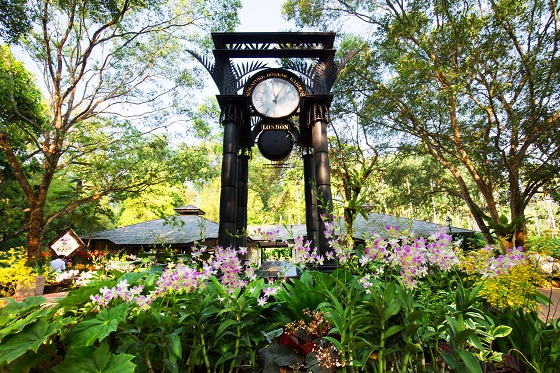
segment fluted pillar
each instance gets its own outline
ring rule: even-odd
[[[223,126],[223,152],[221,176],[220,208],[219,223],[218,244],[223,247],[234,247],[236,243],[235,235],[237,227],[236,223],[237,213],[237,203],[238,159],[237,155],[239,148],[239,129],[242,122],[242,113],[240,107],[230,104],[222,108],[220,120]]]
[[[325,229],[324,222],[332,219],[332,198],[330,180],[330,166],[328,154],[328,148],[327,125],[329,121],[328,108],[325,104],[315,104],[308,110],[308,122],[311,127],[314,164],[315,168],[316,193],[318,220],[318,244],[316,245],[319,249],[320,254],[324,255],[329,249],[328,241],[325,236]]]
[[[237,184],[237,202],[236,225],[236,231],[238,232],[237,241],[237,247],[247,247],[247,215],[248,193],[248,178],[249,160],[251,156],[250,148],[242,148],[238,157]]]
[[[306,204],[306,218],[307,240],[311,241],[311,247],[317,247],[319,241],[318,234],[318,224],[317,203],[315,191],[316,180],[315,179],[315,167],[312,149],[306,145],[302,150],[304,178],[305,206]]]

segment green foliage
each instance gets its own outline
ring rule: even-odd
[[[68,373],[75,372],[78,368],[80,372],[89,373],[134,373],[136,366],[131,361],[135,356],[127,354],[114,354],[110,352],[109,347],[107,343],[103,343],[98,347],[76,349],[72,349],[67,355],[64,361],[59,365],[53,368],[54,372],[63,373]]]
[[[13,249],[13,248],[6,251],[0,251],[0,296],[5,297],[14,296],[17,287],[29,287],[35,282],[33,269],[28,265],[25,250],[22,248]]]
[[[511,332],[504,338],[496,340],[496,347],[501,351],[510,353],[517,361],[522,362],[519,365],[527,364],[534,372],[556,372],[560,361],[560,324],[558,319],[552,320],[542,320],[535,311],[527,312],[521,309],[519,309],[511,313],[498,313],[494,316],[497,323],[500,323],[511,328]]]
[[[178,181],[182,183],[188,182],[193,183],[198,191],[212,179],[219,177],[219,172],[221,148],[219,142],[204,142],[195,146],[183,144],[175,151],[173,156],[174,170],[177,176]]]
[[[527,250],[536,252],[551,256],[560,261],[560,238],[556,238],[544,236],[529,236],[528,241]]]
[[[60,332],[63,326],[61,319],[54,323],[50,323],[45,320],[37,320],[36,322],[28,323],[18,334],[11,334],[2,339],[2,342],[0,346],[0,362],[10,363],[23,355],[28,351],[37,352],[38,349],[49,341],[53,335]]]
[[[68,336],[68,346],[72,347],[91,346],[97,341],[102,341],[113,332],[117,330],[119,323],[125,320],[127,315],[128,307],[126,303],[122,303],[113,308],[107,309],[102,309],[95,318],[84,320],[78,323],[73,327],[72,331]]]
[[[545,279],[532,264],[527,262],[518,264],[507,271],[490,276],[479,277],[479,274],[485,272],[488,265],[488,260],[494,256],[494,252],[486,248],[466,253],[462,261],[462,266],[468,278],[474,281],[474,283],[481,287],[480,292],[480,296],[484,299],[492,306],[500,308],[514,309],[527,309],[534,310],[540,308],[541,297],[536,287],[545,283]]]
[[[540,372],[553,373],[560,356],[560,330],[557,322],[535,321],[536,312],[523,310],[485,308],[482,286],[468,287],[459,274],[432,271],[414,291],[406,287],[390,272],[374,279],[365,267],[340,268],[331,273],[305,271],[300,277],[268,285],[263,278],[251,281],[241,288],[227,288],[214,276],[200,287],[189,291],[167,289],[147,307],[116,297],[103,307],[92,296],[114,291],[126,280],[130,287],[144,285],[143,294],[160,290],[161,268],[143,266],[125,274],[114,269],[99,280],[74,290],[51,307],[43,307],[44,297],[30,297],[21,302],[7,300],[0,312],[0,367],[14,371],[40,370],[94,372],[177,372],[191,371],[220,372],[253,371],[276,372],[282,367],[294,367],[296,371],[319,372],[393,371],[412,372],[431,371],[440,368],[460,372],[474,372],[531,367]],[[270,295],[265,305],[260,297],[263,292]],[[167,266],[172,268],[182,263],[170,261]]]
[[[282,7],[282,12],[290,19],[295,19],[297,25],[301,27],[309,25],[314,26],[319,26],[323,10],[323,2],[320,0],[289,0],[284,3]]]
[[[25,143],[25,136],[16,131],[18,125],[24,124],[24,122],[29,121],[40,127],[46,124],[47,120],[47,108],[43,102],[41,92],[36,83],[35,78],[25,67],[23,62],[16,60],[8,47],[0,44],[0,104],[2,108],[0,111],[0,124],[2,125],[0,133],[12,137],[13,144],[21,146]]]
[[[325,284],[317,284],[314,276],[311,272],[305,271],[299,279],[293,279],[289,282],[284,283],[284,286],[275,294],[275,298],[278,303],[277,307],[279,320],[285,324],[286,323],[295,320],[305,320],[306,318],[304,310],[308,309],[312,311],[317,310],[319,305],[328,299],[322,291]],[[333,281],[330,285],[334,285]],[[328,281],[328,278],[323,280]]]
[[[220,140],[219,133],[219,129],[217,125],[217,120],[220,116],[220,110],[217,101],[212,97],[204,100],[196,109],[193,121],[192,130],[196,138],[207,141],[211,139],[218,141]]]
[[[511,223],[505,215],[500,215],[499,221],[495,222],[488,216],[482,216],[487,222],[487,226],[493,234],[497,236],[505,252],[506,249],[514,245],[516,235],[520,230],[526,224],[527,220],[524,216],[520,216],[513,218]]]
[[[116,225],[120,227],[134,224],[151,220],[160,219],[175,215],[174,208],[184,205],[184,201],[180,187],[167,184],[152,186],[141,192],[122,201],[116,217]]]
[[[42,100],[41,92],[35,83],[35,77],[26,70],[23,63],[15,59],[8,47],[0,44],[0,205],[0,214],[3,218],[3,222],[0,226],[0,244],[18,235],[12,232],[19,230],[26,215],[25,211],[29,206],[24,193],[23,187],[16,175],[24,175],[35,182],[34,176],[41,172],[39,161],[33,157],[26,157],[24,162],[17,166],[13,164],[13,159],[26,152],[32,143],[26,133],[18,130],[19,127],[23,127],[31,134],[37,134],[47,121],[47,110]],[[21,244],[21,240],[14,240],[6,243],[5,248]],[[21,2],[16,2],[8,4],[8,7]]]
[[[56,220],[73,213],[79,206],[94,204],[106,195],[114,202],[153,185],[166,182],[181,168],[179,162],[169,162],[168,139],[164,136],[149,135],[167,125],[179,114],[190,113],[186,108],[192,104],[193,91],[202,87],[202,76],[184,56],[185,44],[205,48],[209,32],[231,30],[238,23],[237,9],[242,4],[237,0],[188,1],[134,1],[94,1],[84,2],[50,1],[15,2],[7,8],[0,32],[20,42],[21,51],[43,68],[47,98],[49,103],[48,114],[42,109],[42,97],[20,63],[12,62],[3,45],[0,65],[0,106],[8,110],[1,110],[0,155],[1,184],[6,180],[15,180],[22,190],[9,198],[11,208],[17,206],[20,211],[29,208],[27,215],[16,214],[17,224],[10,224],[8,235],[18,236],[26,230],[28,257],[35,260],[40,252],[46,228]],[[53,180],[71,180],[84,186],[79,190],[60,189],[66,195],[59,195],[62,206],[53,203]],[[4,211],[6,198],[1,194],[0,207]],[[16,16],[18,10],[24,11],[25,19]],[[28,172],[31,166],[35,167],[35,173]],[[116,114],[126,119],[117,121]],[[54,212],[48,208],[58,206]],[[62,60],[67,62],[55,67]]]
[[[489,243],[493,240],[483,219],[484,214],[490,216],[493,223],[500,224],[500,208],[508,206],[514,224],[522,221],[528,202],[543,188],[553,190],[558,188],[559,156],[558,115],[549,103],[559,106],[558,86],[560,70],[556,61],[560,52],[556,18],[557,6],[542,0],[527,2],[506,1],[500,2],[486,1],[444,2],[415,0],[382,6],[375,2],[328,0],[287,0],[283,8],[284,14],[298,24],[322,30],[338,31],[358,40],[351,47],[359,46],[359,51],[340,74],[333,105],[341,117],[351,113],[358,123],[357,130],[396,146],[412,148],[432,158],[446,172],[432,180],[452,198],[461,198],[466,204]],[[525,228],[522,223],[518,240],[522,239]],[[421,193],[429,184],[425,183],[419,187]]]
[[[292,167],[278,167],[260,155],[255,155],[249,164],[249,185],[248,206],[253,206],[248,212],[248,224],[297,224],[299,216],[301,221],[305,215],[303,199],[303,171],[301,158],[297,158],[293,155],[284,162]]]
[[[4,4],[0,9],[0,38],[4,39],[7,42],[12,44],[17,42],[22,36],[30,30],[31,23],[29,17],[28,4],[27,0],[15,0]]]

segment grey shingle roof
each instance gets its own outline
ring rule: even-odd
[[[204,238],[218,238],[218,224],[202,217],[197,215],[178,215],[167,218],[149,221],[114,229],[96,232],[91,235],[91,240],[107,240],[117,245],[156,245],[164,243],[167,244],[183,244],[201,240]]]
[[[298,225],[252,225],[247,227],[248,236],[252,239],[258,241],[265,239],[262,234],[264,232],[273,232],[274,234],[273,239],[280,239],[284,240],[288,239],[292,239],[299,236],[301,237],[306,236],[307,233],[305,224],[300,224]]]
[[[96,232],[89,237],[82,237],[83,239],[100,240],[107,240],[116,245],[136,245],[145,246],[163,244],[185,244],[205,239],[217,239],[219,224],[204,218],[199,215],[177,215],[164,219],[160,219],[136,224],[115,229]],[[413,231],[423,236],[427,236],[441,225],[412,219],[400,218],[389,215],[374,213],[370,213],[368,220],[359,215],[354,224],[355,233],[354,238],[361,239],[370,235],[372,231],[383,235],[386,225],[410,226]],[[248,226],[248,235],[252,240],[259,241],[265,239],[257,233],[259,229],[263,232],[277,232],[273,238],[281,240],[290,240],[299,236],[306,236],[306,225],[260,225]],[[467,234],[473,231],[452,226],[452,232]]]
[[[359,215],[356,219],[354,225],[355,234],[354,235],[355,238],[363,238],[371,235],[372,230],[381,235],[386,231],[385,226],[398,226],[400,227],[407,226],[414,232],[422,236],[428,236],[443,225],[413,219],[401,218],[395,216],[377,213],[369,213],[367,221],[363,216]],[[471,230],[455,227],[451,227],[452,233],[467,234],[474,232]]]
[[[401,218],[395,216],[377,213],[369,213],[367,221],[363,216],[359,215],[356,219],[354,225],[354,238],[361,239],[369,237],[372,231],[381,235],[386,231],[386,225],[402,227],[407,226],[413,231],[422,236],[428,236],[442,226],[437,224],[413,219]],[[268,231],[273,232],[278,231],[277,238],[287,240],[300,236],[306,236],[306,225],[291,225],[287,226],[277,225],[257,225],[248,227],[249,236],[255,240],[261,238],[254,236],[259,229],[264,232]],[[467,229],[452,227],[452,232],[460,234],[469,234],[474,232]],[[341,227],[345,223],[341,221],[336,223],[338,232],[342,231]]]

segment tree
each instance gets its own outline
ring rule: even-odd
[[[96,151],[96,143],[75,143],[84,127],[107,131],[114,139],[112,144],[127,137],[119,137],[119,129],[102,127],[106,120],[100,118],[116,114],[133,119],[142,118],[143,128],[162,126],[174,112],[183,112],[180,106],[189,102],[184,98],[189,89],[200,84],[196,71],[186,64],[183,52],[186,44],[202,41],[200,31],[231,29],[237,23],[236,10],[240,5],[237,0],[192,1],[188,2],[148,0],[89,1],[77,0],[64,1],[30,0],[26,3],[30,28],[28,33],[18,33],[20,44],[42,70],[49,105],[47,125],[38,121],[21,110],[17,110],[18,121],[13,123],[13,131],[3,126],[0,130],[0,144],[19,185],[24,192],[29,208],[28,221],[26,225],[28,257],[31,261],[39,255],[45,228],[55,216],[71,212],[80,204],[100,198],[99,190],[69,205],[57,214],[45,217],[45,208],[53,178],[67,165],[81,162],[78,158],[85,155],[85,147],[97,160],[106,155],[103,150]],[[131,173],[124,172],[100,183],[111,190],[122,180],[142,181]],[[41,164],[40,173],[33,175],[33,180],[21,171],[29,158],[33,158]],[[21,138],[27,148],[24,155],[15,151],[14,141]],[[18,23],[3,22],[1,35],[16,35],[9,27]],[[147,148],[141,147],[140,153],[130,153],[131,163]],[[123,156],[126,161],[130,154],[116,152],[110,155]],[[145,164],[135,163],[141,169]]]
[[[412,136],[422,142],[428,151],[454,178],[456,185],[450,192],[462,197],[487,241],[492,241],[490,225],[502,224],[500,199],[505,199],[510,215],[509,221],[518,223],[508,245],[523,244],[526,232],[524,210],[533,196],[543,189],[557,190],[559,186],[557,175],[560,170],[559,98],[560,70],[557,3],[540,0],[491,0],[456,2],[394,1],[386,0],[382,5],[373,2],[345,1],[289,0],[284,7],[287,16],[296,18],[299,23],[331,26],[350,17],[357,18],[370,28],[363,38],[365,47],[359,55],[362,67],[356,71],[358,84],[348,89],[365,108],[359,115],[370,120],[369,128],[382,127]],[[476,194],[468,188],[469,179],[477,185]],[[504,185],[508,187],[506,197],[500,194]]]
[[[344,220],[346,224],[348,237],[353,237],[353,223],[358,214],[366,214],[367,210],[365,206],[368,201],[368,193],[363,193],[367,188],[369,179],[377,168],[378,155],[376,151],[367,141],[361,133],[363,127],[355,126],[356,130],[355,134],[349,133],[349,131],[344,135],[333,126],[333,131],[330,131],[335,135],[330,138],[330,151],[332,182],[333,187],[337,190],[337,194],[342,200]],[[353,125],[342,126],[347,129]]]
[[[423,153],[422,148],[401,149],[395,154],[385,155],[381,161],[382,167],[381,172],[374,176],[376,191],[370,198],[375,206],[382,206],[384,212],[403,217],[423,220],[441,224],[445,224],[445,218],[449,216],[457,218],[467,225],[469,213],[462,199],[449,192],[453,190],[456,184],[451,177],[440,164],[431,157]],[[377,190],[383,190],[383,194],[378,196]],[[468,188],[473,189],[472,182]]]
[[[280,220],[280,214],[278,210],[283,204],[288,196],[288,187],[285,182],[285,178],[286,170],[281,162],[273,162],[263,157],[255,149],[253,156],[249,163],[248,183],[249,195],[249,206],[257,206],[259,207],[249,212],[249,221],[260,224],[278,224]],[[254,200],[253,204],[250,200]]]
[[[22,63],[14,58],[7,46],[0,46],[0,143],[1,147],[8,146],[7,151],[0,152],[0,213],[3,218],[3,223],[0,229],[0,242],[9,240],[19,235],[23,229],[19,225],[19,221],[23,218],[25,209],[28,207],[23,193],[17,182],[18,175],[29,178],[40,169],[40,164],[32,155],[27,152],[26,136],[17,130],[20,126],[24,126],[26,117],[40,126],[45,126],[47,122],[47,114],[46,109],[41,100],[41,93],[34,83],[34,77],[27,71]],[[19,167],[15,168],[10,167],[10,158],[20,157],[21,161]],[[8,144],[6,136],[10,135],[11,139]],[[36,130],[34,135],[39,134]]]
[[[25,33],[29,32],[31,25],[28,15],[29,15],[28,11],[27,0],[13,0],[4,3],[0,9],[0,38],[6,40],[7,43],[16,43]]]

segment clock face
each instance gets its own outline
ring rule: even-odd
[[[254,88],[252,92],[251,99],[254,109],[260,114],[266,117],[275,118],[279,118],[286,117],[293,113],[298,107],[300,98],[297,88],[287,80],[281,78],[273,77],[259,82]]]

